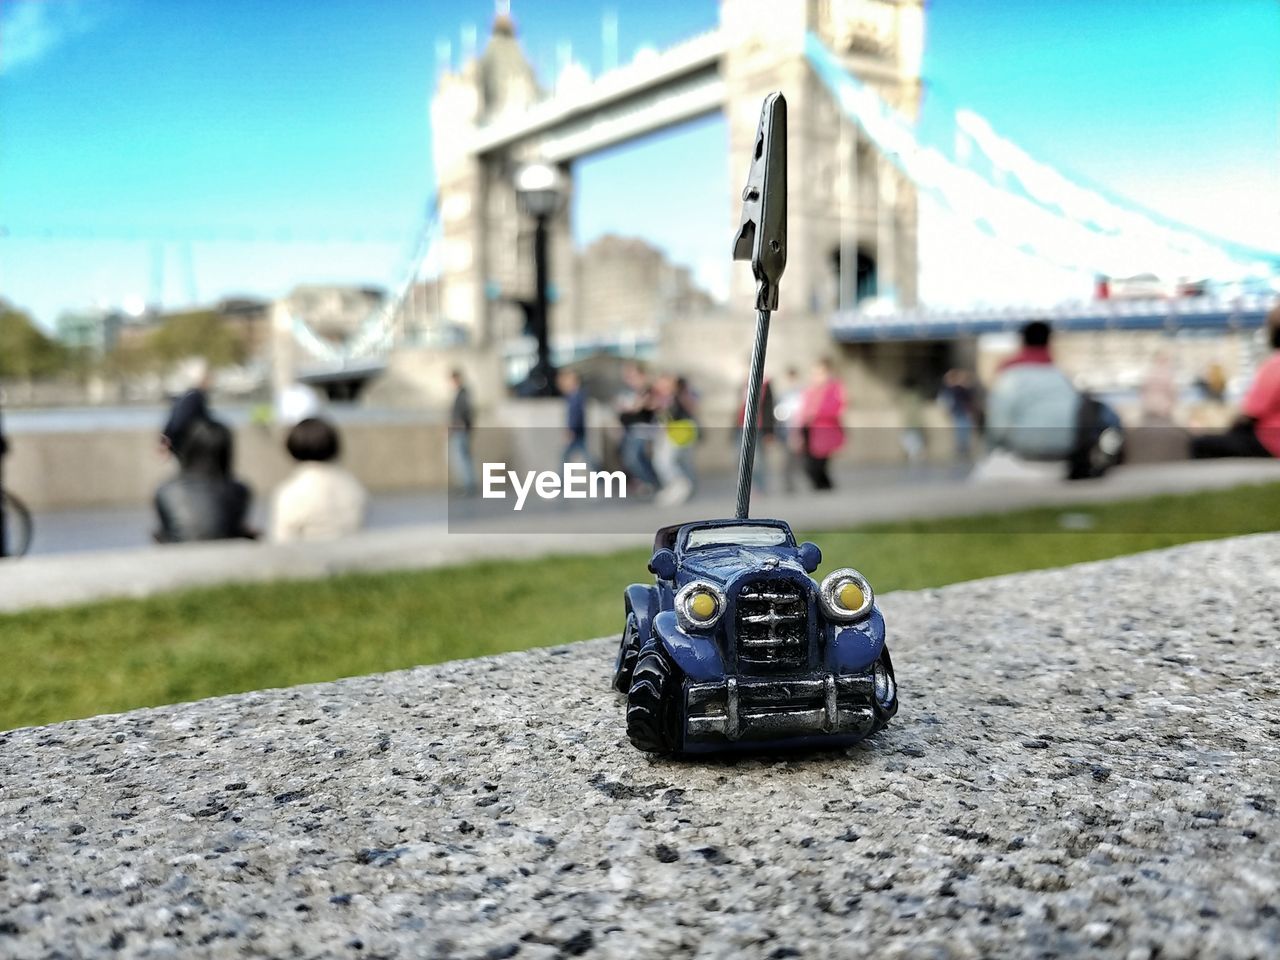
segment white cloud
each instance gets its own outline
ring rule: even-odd
[[[99,16],[80,0],[9,0],[0,6],[0,74],[8,73],[22,67],[36,63],[54,49],[72,38],[88,31],[98,22]]]
[[[694,267],[693,276],[695,283],[719,303],[727,303],[730,295],[732,261],[725,257],[705,256],[698,259]]]
[[[1000,306],[1046,306],[1057,303],[1090,299],[1092,295],[1092,275],[1061,268],[985,234],[925,194],[919,198],[918,296],[922,305],[937,309],[959,309]]]

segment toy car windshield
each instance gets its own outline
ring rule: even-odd
[[[765,547],[791,545],[791,538],[786,530],[777,526],[753,524],[747,525],[721,526],[690,530],[685,548],[690,549],[726,545],[756,547]]]

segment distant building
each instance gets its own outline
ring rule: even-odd
[[[664,323],[672,320],[696,318],[716,311],[718,306],[709,293],[697,285],[689,268],[671,262],[662,250],[642,239],[606,234],[579,251],[572,251],[571,281],[577,296],[566,305],[559,297],[559,288],[552,288],[557,312],[552,334],[558,342],[614,336],[653,337]],[[408,342],[423,344],[449,344],[467,340],[467,327],[452,322],[443,312],[438,281],[431,279],[411,284],[397,307],[394,322],[398,335]],[[521,335],[523,313],[511,306],[501,314],[498,331],[504,340]]]
[[[111,351],[118,341],[121,329],[132,318],[118,310],[95,309],[82,311],[69,311],[59,316],[55,323],[55,336],[60,343],[74,350],[83,350],[96,357],[100,357]]]
[[[395,309],[392,322],[395,337],[400,342],[428,346],[448,346],[466,343],[470,338],[470,330],[465,326],[447,319],[442,309],[440,288],[437,280],[428,278],[415,281],[407,287]]]
[[[689,268],[672,263],[663,251],[642,239],[609,234],[601,237],[577,253],[574,266],[577,296],[572,317],[562,317],[555,332],[558,337],[589,337],[603,334],[654,335],[662,324],[673,319],[684,319],[712,312],[716,306],[710,295],[696,285]]]
[[[327,284],[303,284],[295,287],[283,300],[291,313],[302,320],[321,338],[335,342],[343,342],[357,332],[373,312],[382,308],[387,300],[386,292],[380,288],[366,286]]]
[[[259,357],[265,354],[269,343],[271,301],[245,296],[223,298],[212,308],[223,320],[224,324],[244,343],[249,357]]]
[[[88,351],[92,356],[101,357],[120,347],[128,348],[140,344],[172,317],[200,313],[209,313],[219,318],[222,322],[245,347],[248,357],[260,357],[266,352],[270,333],[270,301],[244,296],[223,298],[212,305],[191,307],[159,313],[150,310],[135,316],[118,309],[97,309],[69,311],[58,317],[55,324],[55,336],[62,344],[73,349]]]

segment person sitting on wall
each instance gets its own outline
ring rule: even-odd
[[[1240,414],[1227,432],[1220,434],[1198,436],[1191,439],[1190,454],[1194,458],[1249,457],[1280,457],[1280,303],[1268,313],[1267,324],[1268,339],[1273,353],[1259,368],[1248,392],[1241,403]]]
[[[332,540],[355,533],[363,526],[367,504],[367,492],[356,478],[336,462],[340,452],[340,438],[335,428],[325,420],[313,417],[302,420],[292,428],[286,440],[286,448],[298,466],[275,493],[272,511],[271,540],[278,542]]]
[[[196,361],[190,370],[191,387],[174,401],[165,425],[162,429],[160,441],[163,450],[176,456],[178,451],[183,445],[194,424],[211,419],[208,403],[208,394],[212,381],[211,371],[207,362],[202,359]]]
[[[1004,451],[1026,461],[1066,462],[1068,480],[1099,476],[1119,458],[1124,441],[1120,423],[1110,407],[1078,391],[1063,371],[1054,364],[1050,348],[1051,328],[1045,321],[1033,321],[1022,327],[1022,349],[1002,364],[989,397],[986,421],[986,439],[992,451]]]
[[[1075,444],[1075,427],[1081,397],[1065,374],[1054,364],[1049,345],[1051,333],[1049,325],[1042,321],[1032,321],[1021,329],[1021,349],[1001,364],[989,397],[986,438],[991,448],[1005,450],[1027,460],[1063,460],[1070,454]]]
[[[221,422],[210,419],[196,419],[185,432],[183,444],[175,451],[180,466],[177,476],[162,484],[155,495],[155,504],[160,526],[154,536],[158,542],[169,543],[241,538],[256,538],[257,534],[248,527],[247,520],[252,495],[248,487],[231,476],[233,442],[231,431]]]

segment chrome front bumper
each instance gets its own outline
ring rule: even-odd
[[[869,731],[874,723],[873,682],[871,675],[841,676],[827,675],[798,679],[741,680],[734,678],[712,683],[689,684],[686,691],[685,734],[689,740],[723,737],[730,741],[745,740],[756,741],[810,734],[860,734]]]

